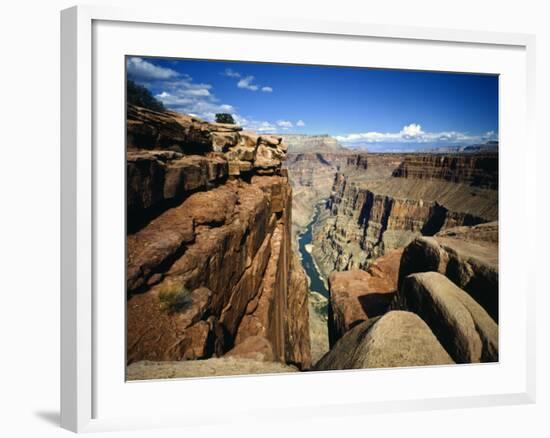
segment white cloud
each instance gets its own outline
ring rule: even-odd
[[[280,120],[276,122],[277,126],[281,127],[283,129],[288,129],[293,127],[293,125],[291,121],[285,120]]]
[[[203,83],[195,83],[191,77],[186,75],[176,80],[169,80],[160,82],[163,91],[155,96],[158,99],[168,108],[175,111],[187,114],[194,114],[199,117],[208,120],[214,120],[216,112],[232,113],[236,110],[232,105],[221,103],[212,93],[212,85]]]
[[[372,131],[361,133],[353,133],[335,137],[338,141],[349,144],[358,143],[433,143],[441,142],[458,143],[473,143],[499,139],[494,130],[481,135],[474,135],[463,132],[454,131],[432,132],[425,132],[422,128],[420,124],[412,123],[405,126],[398,132],[380,132]]]
[[[221,75],[233,78],[239,78],[239,81],[237,83],[237,87],[242,89],[246,89],[252,91],[256,91],[260,90],[264,92],[270,93],[273,92],[273,88],[269,86],[262,86],[258,84],[253,83],[255,79],[253,75],[243,76],[241,73],[231,69],[227,68]]]
[[[299,120],[296,122],[296,126],[299,127],[303,127],[305,126],[305,122],[303,120]]]
[[[224,72],[222,74],[225,76],[230,77],[237,78],[241,77],[241,74],[229,68],[226,68]]]
[[[171,69],[157,66],[152,63],[137,57],[130,57],[127,61],[127,74],[136,79],[145,80],[164,80],[178,77],[179,73]]]
[[[401,133],[404,137],[409,138],[414,138],[424,134],[424,132],[419,124],[415,124],[413,123],[402,128]]]
[[[254,81],[254,76],[246,76],[238,81],[237,86],[239,88],[247,89],[253,91],[257,91],[259,87],[259,86],[251,83]]]

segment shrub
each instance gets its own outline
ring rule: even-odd
[[[215,115],[215,119],[217,123],[232,124],[236,124],[234,119],[232,115],[228,113],[218,113],[216,114]]]
[[[181,311],[188,307],[191,303],[190,296],[190,291],[186,288],[175,283],[163,283],[160,288],[158,295],[161,310],[171,313],[176,313]]]

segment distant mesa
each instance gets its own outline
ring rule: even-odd
[[[333,137],[329,135],[311,135],[294,134],[290,135],[283,135],[283,142],[289,146],[289,153],[301,153],[330,152],[335,153],[350,152],[352,151],[342,145]]]

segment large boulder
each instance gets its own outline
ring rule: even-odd
[[[416,313],[425,321],[453,359],[458,363],[493,362],[498,360],[498,326],[482,307],[470,296],[458,287],[445,276],[436,272],[415,273],[404,279],[394,307]]]
[[[488,313],[498,323],[498,308],[499,304],[498,293],[498,245],[494,242],[483,240],[468,240],[452,237],[447,233],[437,237],[419,237],[409,244],[404,250],[400,265],[399,278],[399,289],[406,276],[414,273],[434,271],[444,274],[459,287],[469,293]]]
[[[418,316],[412,313],[403,311],[391,311],[381,317],[373,318],[359,324],[345,334],[325,356],[316,364],[315,369],[321,371],[330,370],[397,367],[431,365],[454,364],[453,360],[441,345],[425,322]]]

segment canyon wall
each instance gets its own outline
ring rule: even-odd
[[[345,148],[333,137],[326,135],[304,135],[295,134],[282,136],[284,143],[288,145],[288,154],[283,166],[288,169],[290,180],[293,190],[293,233],[294,237],[305,229],[312,218],[315,206],[319,201],[328,198],[332,188],[335,172],[347,165],[349,159],[353,156],[353,152]]]
[[[418,154],[407,156],[394,172],[393,176],[408,178],[433,179],[440,179],[453,182],[458,182],[491,189],[498,189],[498,152],[484,152],[478,153],[448,155],[430,154],[426,155]]]
[[[240,359],[283,362],[305,370],[311,366],[307,280],[299,261],[291,252],[292,191],[286,170],[281,168],[287,149],[281,138],[242,131],[239,126],[204,122],[199,119],[171,112],[160,113],[129,105],[128,114],[127,190],[128,194],[127,279],[127,361],[177,361],[225,356]]]
[[[490,169],[498,169],[498,157],[493,154],[471,154],[454,157],[444,157],[433,154],[425,155],[404,156],[385,154],[378,157],[371,153],[361,160],[356,167],[351,166],[336,174],[332,190],[318,224],[314,227],[314,240],[319,243],[313,249],[314,257],[326,277],[334,270],[365,269],[371,260],[382,255],[389,250],[405,246],[418,235],[433,235],[442,230],[462,225],[473,225],[494,220],[498,218],[498,191],[489,187],[499,182]],[[486,177],[484,172],[474,170],[489,168]],[[415,167],[418,163],[424,163],[427,168]]]

